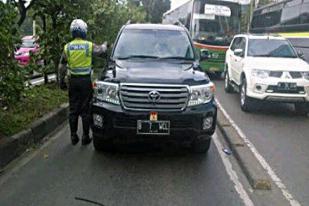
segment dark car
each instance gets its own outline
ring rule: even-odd
[[[208,151],[213,133],[215,133],[217,110],[214,100],[214,85],[206,74],[202,72],[199,63],[199,58],[195,51],[188,32],[184,27],[171,25],[149,24],[131,24],[125,26],[120,30],[107,67],[94,85],[94,96],[92,107],[93,125],[92,125],[94,145],[96,150],[111,151],[116,143],[147,141],[153,142],[170,141],[185,143],[190,143],[194,152],[201,153]]]

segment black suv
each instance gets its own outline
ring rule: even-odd
[[[125,26],[120,30],[107,67],[94,85],[94,97],[92,105],[93,129],[93,142],[96,150],[110,151],[116,143],[124,143],[142,141],[173,141],[190,143],[193,152],[202,153],[208,151],[211,139],[216,127],[217,109],[214,100],[214,85],[206,74],[201,71],[198,58],[188,32],[184,27],[171,25],[149,24],[131,24]]]

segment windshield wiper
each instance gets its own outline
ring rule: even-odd
[[[162,57],[159,59],[168,59],[183,60],[190,61],[194,61],[194,59],[193,58],[189,58],[178,56],[169,56],[167,57]]]
[[[157,59],[160,57],[148,55],[129,55],[131,56],[122,57],[118,57],[115,59],[124,60],[136,58],[146,58]]]

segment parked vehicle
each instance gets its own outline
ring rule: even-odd
[[[230,47],[227,52],[226,57],[225,88],[226,93],[235,90],[240,92],[240,105],[242,110],[246,111],[250,111],[259,100],[285,102],[290,103],[294,103],[297,112],[304,114],[309,112],[309,65],[297,53],[289,41],[282,37],[267,35],[257,35],[246,34],[242,35],[236,35],[233,40]]]
[[[99,80],[95,82],[94,91],[94,97],[92,106],[93,124],[92,128],[94,146],[96,150],[112,150],[115,143],[133,141],[151,141],[155,142],[166,141],[186,142],[191,144],[193,151],[199,153],[208,151],[212,135],[215,131],[217,110],[214,100],[214,85],[206,74],[201,71],[198,58],[187,30],[181,26],[152,24],[131,24],[123,27],[120,31],[107,68]]]
[[[22,65],[27,65],[30,63],[31,53],[37,53],[39,50],[39,46],[37,42],[37,37],[33,36],[26,36],[22,38],[22,43],[15,53],[15,58],[21,66]]]

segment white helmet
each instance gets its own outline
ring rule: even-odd
[[[70,30],[73,35],[76,32],[80,33],[84,35],[88,34],[87,33],[87,29],[88,27],[87,25],[83,20],[79,19],[74,19],[76,20],[73,20],[70,26]]]

